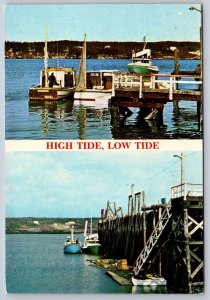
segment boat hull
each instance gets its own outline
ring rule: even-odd
[[[56,88],[47,88],[35,87],[29,89],[29,101],[56,101],[66,99],[73,99],[75,88],[67,88],[69,89],[61,88],[62,89]]]
[[[94,245],[83,247],[82,246],[82,251],[83,253],[92,254],[96,254],[94,255],[101,254],[102,252],[102,248],[100,244],[98,245]]]
[[[81,253],[81,245],[76,243],[71,243],[73,244],[65,245],[64,248],[64,253],[73,254]]]
[[[167,283],[165,279],[160,277],[155,277],[143,279],[137,279],[133,277],[131,278],[134,286],[166,286]]]
[[[92,106],[99,109],[102,108],[108,108],[110,97],[111,99],[112,91],[110,90],[92,90],[90,89],[83,92],[77,92],[77,90],[74,94],[74,105]]]
[[[158,72],[158,68],[156,67],[150,66],[152,65],[148,66],[143,66],[136,64],[135,64],[132,63],[127,65],[129,72],[132,73],[143,75],[157,74]]]

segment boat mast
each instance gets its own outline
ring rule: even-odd
[[[72,243],[74,240],[74,232],[73,234],[74,225],[72,225],[71,228],[71,237]]]
[[[84,38],[83,47],[81,57],[80,65],[79,76],[76,91],[79,91],[84,92],[86,89],[86,35],[85,33]]]
[[[87,228],[88,222],[86,219],[85,224],[84,233],[84,237],[86,237],[87,232]]]
[[[92,207],[91,209],[91,217],[90,230],[90,235],[92,235]]]
[[[46,30],[45,36],[45,40],[44,55],[44,64],[45,74],[44,72],[45,76],[45,87],[48,87],[48,76],[47,72],[48,66],[48,55],[47,44],[47,40],[48,36],[47,29]]]

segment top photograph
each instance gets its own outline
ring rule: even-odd
[[[203,41],[202,6],[198,4],[74,4],[60,5],[56,4],[26,5],[6,5],[5,10],[5,140],[88,140],[99,139],[103,140],[120,139],[203,139],[203,121],[202,117],[203,87],[202,71],[203,63]]]

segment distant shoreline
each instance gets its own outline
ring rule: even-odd
[[[15,232],[9,232],[5,231],[6,234],[63,234],[70,235],[70,232],[61,231],[59,232],[53,231],[55,232],[50,231],[36,232],[31,232],[25,231],[17,232],[13,231]],[[85,232],[81,231],[74,231],[74,234],[82,234]],[[98,230],[93,230],[93,233],[96,233],[97,231]]]
[[[6,234],[66,234],[70,234],[69,226],[65,224],[71,221],[75,223],[75,227],[74,231],[76,235],[84,232],[85,221],[88,220],[88,231],[90,224],[90,218],[44,218],[38,217],[40,218],[30,217],[24,217],[20,218],[6,218],[6,228],[5,230]],[[92,220],[92,231],[97,233],[98,226],[98,222],[100,218],[95,218],[95,216]]]
[[[87,58],[96,59],[131,59],[132,51],[141,51],[143,48],[143,42],[111,42],[87,41]],[[178,48],[178,57],[181,59],[198,59],[200,56],[200,42],[196,42],[184,41],[180,42],[176,41],[162,41],[157,42],[147,42],[146,48],[151,49],[153,59],[172,59],[174,55],[174,48]],[[23,42],[5,41],[5,58],[16,58],[21,59],[25,58],[30,59],[35,58],[40,59],[44,58],[44,42]],[[49,58],[57,59],[58,58],[79,59],[81,56],[81,50],[83,45],[83,41],[72,41],[64,40],[62,41],[54,41],[48,42],[48,52]]]

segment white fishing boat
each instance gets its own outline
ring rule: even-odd
[[[48,58],[47,41],[46,37],[44,51],[45,56],[44,61],[44,67],[40,73],[40,81],[38,86],[32,86],[29,90],[29,101],[34,101],[38,102],[43,101],[52,101],[73,98],[74,93],[76,88],[76,72],[74,68],[62,67],[48,67]]]
[[[87,229],[88,221],[85,222],[84,237],[84,244],[82,246],[82,251],[83,253],[94,254],[100,254],[102,249],[102,247],[99,241],[98,235],[97,233],[93,234],[92,231],[92,220],[91,218],[90,233],[91,234],[87,235]]]
[[[155,276],[149,275],[147,276],[145,277],[147,278],[139,279],[133,277],[135,276],[132,276],[131,281],[132,279],[132,284],[135,286],[165,286],[167,285],[167,281],[162,277]]]
[[[86,71],[86,35],[85,35],[80,65],[80,69],[77,87],[74,96],[74,104],[77,105],[93,106],[96,108],[107,108],[110,97],[111,98],[114,81],[114,76],[117,71],[111,70],[100,70]]]
[[[146,46],[146,37],[144,37],[144,43],[142,51],[138,52],[132,51],[132,63],[128,63],[127,67],[130,73],[138,74],[142,75],[157,74],[159,71],[158,67],[152,65],[151,53],[151,49],[147,49]]]

